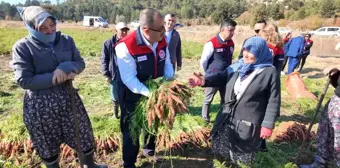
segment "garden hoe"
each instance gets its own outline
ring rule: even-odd
[[[310,133],[311,130],[313,125],[314,125],[317,115],[318,117],[319,110],[321,106],[328,89],[328,88],[330,84],[330,80],[331,82],[330,77],[325,85],[325,87],[323,91],[322,95],[321,95],[316,107],[314,115],[306,133],[306,136],[304,137],[309,137]],[[296,164],[299,159],[301,155],[305,145],[306,141],[306,139],[309,139],[307,138],[303,139],[303,140],[297,155],[295,159],[295,162]]]
[[[68,80],[67,82],[67,86],[70,93],[71,103],[71,109],[73,113],[74,119],[75,136],[76,140],[76,145],[77,153],[80,165],[80,168],[85,168],[83,163],[83,159],[84,157],[82,151],[81,153],[80,140],[80,132],[78,120],[77,115],[77,111],[75,97],[75,91],[76,91],[73,87],[72,80]]]

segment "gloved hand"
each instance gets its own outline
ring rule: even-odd
[[[335,89],[338,85],[338,81],[340,76],[340,70],[336,68],[335,68],[331,70],[330,71],[328,75],[329,79],[331,80],[330,82]]]
[[[261,127],[260,136],[260,138],[265,139],[269,138],[272,134],[272,129],[264,127]]]

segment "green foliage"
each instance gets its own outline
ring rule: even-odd
[[[182,42],[182,56],[183,58],[187,58],[191,59],[194,58],[199,59],[203,50],[203,44],[197,42],[183,41]]]
[[[268,9],[268,13],[269,15],[272,19],[277,20],[284,18],[283,11],[283,6],[281,4],[275,3],[276,4],[271,4],[266,7]]]
[[[260,5],[256,5],[256,6],[251,8],[250,11],[252,15],[251,21],[250,23],[252,26],[255,25],[256,21],[266,19],[268,18],[267,10],[266,9],[266,5],[262,4],[258,4]]]
[[[11,53],[12,49],[12,47],[16,41],[28,35],[28,32],[24,29],[15,29],[16,31],[12,31],[15,30],[11,28],[1,28],[0,31],[0,55],[3,54],[7,54]]]
[[[299,0],[284,0],[283,5],[287,6],[289,9],[292,9],[296,11],[297,10],[304,5],[304,2]]]
[[[25,4],[13,4],[2,2],[0,4],[0,18],[4,18],[7,16],[13,20],[20,20],[15,7],[18,6],[41,5],[48,10],[59,19],[70,20],[81,20],[86,15],[101,16],[109,22],[112,23],[117,23],[117,16],[124,17],[124,20],[128,22],[139,19],[138,18],[140,10],[150,7],[160,10],[163,14],[170,13],[174,13],[181,19],[192,19],[212,17],[214,23],[218,23],[225,18],[235,18],[239,16],[244,12],[248,10],[252,14],[250,23],[253,24],[257,20],[270,18],[276,20],[283,19],[289,19],[293,20],[302,19],[314,15],[319,14],[324,17],[329,18],[340,12],[340,0],[310,0],[306,1],[300,0],[285,0],[282,2],[271,1],[267,5],[263,3],[255,3],[251,1],[241,0],[213,0],[209,1],[201,0],[188,0],[184,1],[176,0],[172,1],[140,0],[118,1],[104,0],[78,1],[78,0],[62,2],[63,3],[52,4],[48,1],[27,0]]]
[[[217,5],[216,10],[212,15],[212,18],[214,22],[218,24],[219,23],[223,20],[221,19],[230,18],[235,18],[241,15],[246,9],[246,5],[245,1],[233,0],[226,0],[222,1],[219,1]]]
[[[7,116],[3,116],[0,121],[1,140],[1,142],[21,142],[27,140],[28,134],[25,125],[23,121],[23,115],[24,114],[16,112],[18,113],[12,113],[12,114]]]
[[[92,115],[91,117],[90,115],[91,124],[94,131],[94,136],[97,138],[102,139],[106,139],[111,136],[116,135],[120,135],[120,122],[118,122],[118,120],[111,117],[104,116]]]
[[[333,16],[335,14],[336,10],[336,4],[335,0],[323,0],[321,3],[321,5],[320,14],[324,17],[328,18]]]

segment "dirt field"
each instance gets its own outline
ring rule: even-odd
[[[180,34],[182,39],[187,40],[204,43],[210,39],[215,35],[216,35],[219,30],[219,26],[215,25],[216,26],[187,26],[179,29]],[[336,56],[340,57],[340,51],[336,51],[335,48],[336,44],[340,42],[340,37],[318,37],[316,36],[311,38],[314,42],[313,46],[311,50],[311,54],[317,56]],[[233,39],[237,47],[241,47],[243,43],[244,39],[245,39],[253,35],[253,29],[249,26],[245,26],[239,25],[236,29],[235,34]],[[102,28],[84,27],[81,22],[76,23],[58,23],[58,29],[98,29],[101,31],[114,31],[114,25],[109,25],[109,28]],[[24,27],[23,22],[17,21],[6,21],[0,20],[0,27]],[[300,32],[296,30],[292,33],[295,36],[299,35]]]
[[[307,58],[307,62],[304,69],[301,74],[303,78],[325,80],[325,76],[322,72],[324,68],[334,66],[340,66],[340,57],[338,57],[335,51],[331,49],[338,39],[319,38],[315,38],[314,46],[312,51],[312,55]],[[208,168],[213,167],[214,161],[209,149],[202,147],[195,147],[187,146],[182,150],[175,151],[172,154],[172,162],[168,159],[165,161],[154,165],[144,158],[140,157],[139,158],[141,164],[140,166],[144,168],[159,167],[167,168],[172,166],[176,168]],[[180,29],[179,32],[184,40],[193,41],[204,43],[218,32],[218,26],[197,26],[195,27],[185,27]],[[288,161],[280,159],[286,157],[286,153],[294,153],[298,146],[283,144],[278,145],[270,142],[269,145],[272,153],[260,154],[260,158],[257,167],[262,167],[261,158],[271,163],[279,163],[278,167],[282,167]],[[79,77],[78,81],[87,80],[89,84],[98,85],[93,81],[102,80],[104,84],[104,79],[101,74],[99,58],[85,57],[86,63],[86,69]],[[184,59],[182,70],[176,73],[176,77],[183,81],[187,81],[188,77],[194,72],[200,70],[199,61],[198,59]],[[14,76],[12,71],[8,66],[11,59],[10,55],[0,56],[0,73],[4,74],[2,79],[8,81],[8,86],[5,88],[16,86],[13,80]],[[100,104],[86,102],[89,113],[96,114],[101,114],[110,111],[111,106],[110,102],[106,103],[104,99],[100,99]],[[234,38],[236,45],[241,45],[244,39],[252,35],[252,30],[246,26],[239,26],[236,31],[235,37]],[[295,114],[300,113],[302,117],[304,111],[300,111],[293,106],[289,108],[282,106],[281,115],[281,120],[295,120]],[[118,151],[110,154],[107,158],[102,160],[103,162],[110,163],[110,167],[121,167],[122,163],[121,156],[121,151]],[[95,29],[65,23],[57,25],[59,29]],[[6,22],[0,21],[0,27],[24,27],[22,22]],[[290,99],[287,94],[282,96],[286,104],[294,104],[296,100],[294,99]],[[194,115],[200,115],[201,100],[194,106],[199,113]],[[87,95],[83,94],[85,102],[87,98],[93,98],[92,95]],[[19,107],[13,107],[13,111],[23,110]],[[99,28],[100,31],[110,31],[113,29],[103,29]],[[271,155],[276,154],[283,156],[276,157]],[[99,89],[98,86],[93,86],[94,89]],[[323,48],[329,48],[327,50]],[[240,53],[234,53],[237,55]]]

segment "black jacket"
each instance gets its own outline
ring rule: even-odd
[[[216,87],[226,85],[225,102],[221,107],[220,111],[216,118],[214,126],[212,130],[212,136],[225,124],[229,124],[234,131],[229,138],[236,149],[235,150],[246,152],[253,152],[257,151],[260,140],[260,132],[261,126],[269,128],[274,128],[275,121],[280,113],[281,94],[280,91],[280,80],[277,74],[275,67],[268,67],[255,77],[246,90],[241,98],[237,101],[234,92],[234,86],[238,76],[238,72],[227,76],[226,71],[210,77],[206,77],[205,82],[205,87]]]
[[[106,40],[103,45],[101,56],[101,70],[105,77],[109,78],[114,79],[118,69],[116,61],[115,46],[118,41],[116,35],[110,39]]]

